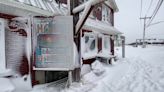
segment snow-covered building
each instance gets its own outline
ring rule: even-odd
[[[96,58],[100,58],[107,59],[107,63],[109,60],[109,63],[111,59],[114,55],[114,42],[116,35],[123,34],[114,27],[114,13],[117,12],[118,12],[118,8],[116,4],[115,0],[108,0],[103,3],[97,4],[97,5],[93,7],[93,9],[90,14],[81,30],[81,53],[82,57],[81,58],[84,64],[92,63]],[[85,2],[88,0],[82,0]]]
[[[41,83],[49,82],[51,78],[57,75],[48,71],[73,71],[76,67],[81,68],[83,64],[89,64],[94,61],[98,58],[108,61],[114,57],[114,36],[122,33],[114,27],[114,13],[118,11],[117,4],[116,6],[115,0],[107,0],[104,2],[99,3],[95,5],[90,4],[92,5],[90,14],[89,16],[83,24],[78,36],[80,43],[75,45],[74,40],[75,35],[73,33],[73,18],[70,14],[68,0],[1,0],[0,3],[0,37],[0,44],[2,43],[0,50],[2,50],[0,53],[0,69],[2,65],[3,71],[0,71],[0,77],[5,77],[10,75],[11,79],[16,78],[20,78],[21,81],[17,83],[19,84],[26,83],[30,88],[31,80],[34,85],[38,81]],[[83,5],[89,0],[80,0],[79,4]],[[67,73],[60,72],[58,74],[59,77],[67,75]],[[79,19],[83,18],[84,11],[79,13]],[[94,0],[97,2],[100,0]]]
[[[33,53],[34,49],[33,43],[34,45],[32,38],[33,40],[32,34],[33,36],[33,18],[36,16],[44,16],[44,18],[52,16],[66,15],[67,11],[69,11],[64,8],[64,5],[59,6],[55,1],[52,2],[48,0],[0,0],[0,45],[1,43],[0,50],[1,50],[0,55],[1,60],[0,61],[0,77],[4,78],[8,77],[8,80],[12,81],[14,85],[14,88],[12,86],[12,90],[16,87],[17,90],[22,89],[22,88],[26,90],[30,89],[32,87],[32,83],[36,84],[35,83],[35,74],[37,74],[34,70],[36,69],[32,67],[36,64],[33,63],[33,58],[34,54]]]

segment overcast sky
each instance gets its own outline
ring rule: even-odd
[[[143,19],[142,21],[138,18],[140,18],[141,4],[141,0],[116,0],[117,5],[119,9],[119,13],[118,11],[115,15],[115,26],[119,31],[123,32],[126,37],[126,41],[127,43],[132,42],[134,42],[136,39],[144,37],[143,36]],[[164,39],[164,22],[162,23],[151,26],[150,27],[146,29],[146,38],[155,38],[159,39],[160,38]],[[160,21],[164,21],[164,1],[158,12],[156,16],[152,22],[153,23]],[[142,17],[145,16],[146,13],[150,4],[150,1],[152,0],[143,0],[142,11]],[[158,0],[153,0],[152,6],[151,7],[148,13],[147,12],[148,17],[152,15],[152,13],[154,10],[157,4]]]

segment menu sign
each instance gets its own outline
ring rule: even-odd
[[[33,32],[36,32],[35,38],[36,42],[33,43],[36,43],[35,52],[35,64],[36,68],[53,68],[53,70],[73,70],[74,66],[73,55],[73,20],[72,16],[58,16],[56,17],[50,21],[47,22],[45,18],[45,20],[37,21],[35,23],[35,31]]]

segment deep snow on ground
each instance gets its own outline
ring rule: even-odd
[[[115,89],[118,89],[120,88],[121,90],[120,92],[160,92],[164,92],[164,66],[163,68],[164,62],[164,46],[154,46],[150,45],[146,48],[126,46],[126,60],[129,64],[130,68],[125,75],[120,81],[119,83],[118,83],[113,84],[118,86],[115,86]],[[121,49],[120,48],[116,48],[117,52],[120,53],[121,51]],[[115,92],[119,92],[119,91],[118,90]]]
[[[104,63],[97,62],[92,65],[92,71],[82,76],[81,82],[77,83],[73,83],[70,87],[71,88],[66,88],[66,79],[65,81],[49,83],[50,84],[39,85],[35,86],[30,92],[164,92],[164,66],[163,68],[164,62],[164,46],[147,46],[147,48],[136,47],[126,46],[126,58],[119,58],[119,60],[111,65],[108,65]],[[121,48],[119,47],[115,49],[117,50],[116,51],[119,56],[121,56]]]
[[[128,60],[135,58],[139,58],[154,66],[160,66],[164,65],[164,45],[157,45],[159,46],[153,45],[147,45],[147,47],[145,48],[140,47],[140,46],[138,47],[126,46],[125,50],[126,52],[126,58],[130,59]],[[120,48],[116,48],[116,52],[121,54],[121,48],[119,47]]]
[[[164,92],[164,66],[163,68],[164,62],[164,46],[149,46],[146,48],[126,46],[126,58],[124,59],[120,58],[117,62],[112,65],[107,65],[100,63],[98,63],[103,65],[105,70],[102,74],[98,75],[94,72],[94,70],[84,75],[80,83],[73,83],[73,85],[69,88],[63,90],[62,87],[60,90],[56,89],[53,89],[53,92],[101,92]],[[121,48],[120,47],[115,49],[119,57],[121,53]],[[46,87],[46,89],[51,89],[55,87],[53,87]],[[42,91],[45,92],[52,92],[50,91]],[[43,92],[41,91],[36,91],[38,92]],[[103,67],[101,66],[96,66],[99,67]],[[98,69],[102,69],[100,68],[95,68]],[[36,92],[35,91],[31,91],[34,92]]]

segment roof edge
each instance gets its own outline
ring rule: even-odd
[[[104,3],[107,5],[111,7],[114,11],[114,12],[118,12],[119,10],[115,1],[116,0],[108,0]]]

